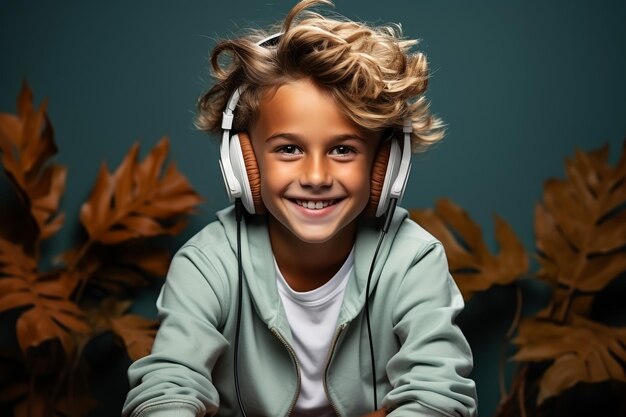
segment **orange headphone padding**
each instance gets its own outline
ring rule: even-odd
[[[373,164],[371,174],[370,199],[365,211],[370,216],[375,217],[381,195],[384,182],[391,149],[391,140],[386,140],[380,144],[380,145]]]
[[[380,198],[384,182],[391,149],[391,141],[385,140],[380,146],[374,160],[371,173],[370,190],[370,199],[365,211],[368,215],[375,216]],[[260,174],[255,154],[250,141],[249,137],[244,131],[238,134],[243,157],[247,173],[256,214],[262,214],[266,212],[261,195],[261,181]]]
[[[242,153],[251,191],[252,198],[256,214],[263,214],[266,210],[261,198],[261,180],[257,160],[248,135],[244,132],[238,133]]]

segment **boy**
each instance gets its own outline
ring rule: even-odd
[[[399,40],[399,34],[388,28],[373,29],[359,23],[329,18],[304,10],[321,1],[305,0],[291,9],[278,36],[260,33],[217,44],[211,59],[217,83],[200,100],[199,126],[206,131],[223,131],[221,162],[228,191],[237,204],[218,213],[218,218],[185,244],[174,258],[157,304],[162,322],[151,354],[133,364],[128,371],[132,387],[123,410],[125,416],[364,416],[470,416],[475,414],[475,386],[468,377],[472,364],[470,349],[454,320],[464,303],[448,272],[442,244],[408,218],[406,210],[394,207],[402,192],[394,189],[408,171],[409,139],[417,151],[442,138],[441,122],[429,114],[424,97],[408,102],[426,89],[428,72],[424,55],[409,55],[408,50],[416,42]],[[384,182],[388,176],[401,177],[390,185]],[[230,53],[231,63],[223,64],[221,56]],[[379,235],[382,226],[387,235],[381,243]],[[394,146],[405,138],[405,148]],[[242,204],[248,213],[242,222]]]

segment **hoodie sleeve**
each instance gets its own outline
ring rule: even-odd
[[[150,355],[138,360],[131,365],[128,372],[131,389],[127,396],[122,415],[136,417],[188,417],[214,415],[219,408],[219,395],[212,382],[211,372],[218,358],[229,344],[219,330],[223,320],[221,303],[231,298],[218,272],[203,252],[193,246],[185,246],[173,258],[166,281],[157,300],[157,307],[161,323]]]
[[[468,376],[472,368],[472,354],[469,346],[461,331],[455,323],[455,319],[464,306],[462,297],[448,270],[448,266],[443,246],[438,241],[428,247],[423,254],[414,260],[397,290],[393,313],[394,331],[402,346],[387,364],[387,372],[393,388],[384,398],[383,406],[390,411],[388,416],[428,416],[467,417],[476,415],[476,397],[475,384]]]

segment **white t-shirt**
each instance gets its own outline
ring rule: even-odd
[[[301,377],[301,387],[299,396],[292,415],[296,417],[332,417],[336,415],[329,403],[324,388],[324,374],[330,346],[336,328],[338,315],[344,296],[345,290],[354,262],[354,248],[339,271],[323,286],[307,292],[297,292],[291,289],[285,280],[275,261],[278,289],[290,326],[294,342],[294,349],[300,365]]]

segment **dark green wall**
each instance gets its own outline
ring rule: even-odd
[[[533,205],[541,198],[542,180],[564,174],[563,160],[578,148],[590,150],[609,142],[614,162],[626,130],[626,3],[621,1],[462,1],[338,0],[337,11],[351,18],[379,23],[401,22],[407,37],[422,38],[421,48],[428,54],[433,72],[429,93],[432,109],[449,124],[447,139],[426,155],[415,158],[404,207],[430,207],[438,197],[449,197],[462,206],[482,225],[487,240],[494,248],[492,214],[497,213],[510,222],[529,250],[533,249]],[[56,160],[70,168],[63,208],[68,217],[68,227],[47,246],[51,253],[70,246],[80,205],[86,199],[102,159],[115,167],[134,141],[140,141],[146,151],[164,134],[173,142],[171,156],[207,201],[177,244],[213,218],[213,213],[226,204],[217,162],[217,146],[191,126],[196,98],[207,86],[207,56],[217,37],[227,36],[243,27],[264,25],[283,17],[292,2],[231,0],[226,2],[194,1],[138,1],[78,2],[0,1],[0,111],[12,113],[22,79],[27,78],[38,100],[46,96],[60,151]],[[510,292],[499,291],[470,302],[463,321],[475,352],[481,416],[492,415],[497,401],[498,347],[512,313]],[[103,375],[97,389],[108,407],[96,415],[115,415],[125,393],[124,360],[114,356],[110,365],[95,369]],[[151,297],[137,309],[153,315]]]

